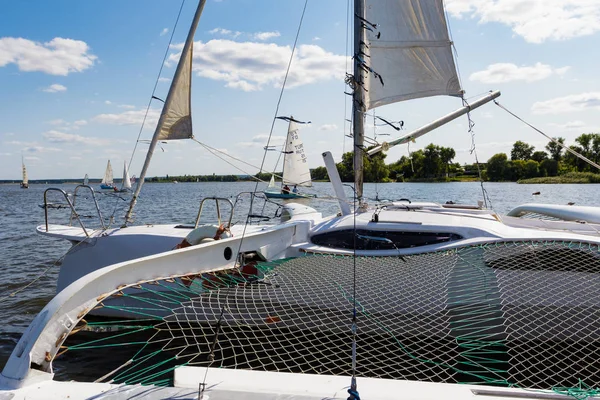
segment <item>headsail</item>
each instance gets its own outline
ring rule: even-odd
[[[113,172],[110,160],[108,160],[108,161],[104,176],[101,183],[107,185],[112,185],[113,183]]]
[[[298,134],[298,127],[296,121],[290,118],[284,153],[284,161],[283,184],[295,185],[307,187],[311,187],[312,185],[311,177],[303,144]]]
[[[85,174],[83,182],[84,185],[88,185],[89,183],[89,179],[88,174]]]
[[[268,188],[275,188],[275,180],[274,175],[272,175],[269,183]]]
[[[376,28],[368,27],[366,45],[362,51],[369,56],[364,58],[364,66],[373,70],[367,74],[365,89],[365,104],[368,109],[400,101],[437,95],[461,96],[462,92],[452,52],[442,0],[365,0],[365,19],[371,24],[376,24]]]
[[[191,110],[191,88],[192,66],[193,42],[189,47],[183,50],[180,59],[181,68],[180,73],[174,77],[169,94],[171,98],[169,103],[166,103],[162,111],[163,116],[162,123],[158,128],[158,140],[188,139],[193,137],[192,129]]]
[[[125,160],[124,165],[123,176],[122,185],[122,189],[131,189],[131,183],[129,175],[127,166],[127,162]]]

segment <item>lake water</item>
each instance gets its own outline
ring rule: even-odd
[[[0,185],[0,315],[4,322],[0,327],[0,367],[4,364],[24,330],[34,317],[55,294],[58,267],[52,267],[55,261],[68,250],[69,245],[66,241],[49,239],[35,234],[36,226],[44,223],[44,210],[38,206],[43,202],[43,194],[48,185],[31,185],[29,190],[21,190],[18,185]],[[233,198],[240,192],[254,191],[256,185],[250,182],[230,183],[212,183],[146,184],[136,210],[136,223],[142,224],[177,223],[190,223],[195,220],[200,200],[204,197],[215,196]],[[578,205],[597,206],[600,195],[600,185],[519,185],[515,183],[486,183],[485,186],[495,211],[503,215],[517,205],[529,202],[564,204],[574,202]],[[365,184],[365,196],[371,199],[378,198],[391,200],[406,198],[415,201],[455,202],[473,204],[483,199],[480,183],[407,183]],[[326,198],[334,195],[330,183],[316,183],[311,192],[316,193],[320,198],[303,201],[327,215],[338,212],[337,201]],[[122,221],[127,201],[114,195],[98,194],[99,203],[105,217],[115,214],[116,225]],[[50,210],[50,223],[64,222],[69,216],[68,210]],[[247,196],[232,221],[243,221],[249,202]],[[29,287],[11,297],[13,292],[28,284],[48,268],[48,272]],[[275,209],[272,205],[261,212],[271,216]],[[63,190],[72,191],[75,185],[58,185]],[[531,194],[540,191],[540,196]],[[260,185],[259,190],[264,189],[265,185]]]

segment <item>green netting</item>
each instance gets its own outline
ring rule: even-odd
[[[440,382],[486,384],[542,389],[600,387],[600,369],[596,366],[600,351],[600,256],[597,246],[573,242],[502,242],[405,257],[360,257],[314,255],[259,264],[250,273],[248,268],[173,279],[132,287],[105,300],[97,311],[114,316],[110,319],[88,319],[87,328],[70,337],[65,344],[66,353],[54,361],[63,377],[93,380],[113,371],[106,380],[122,383],[169,384],[173,369],[180,365],[190,365],[320,374],[349,375],[351,371],[351,336],[353,272],[356,267],[358,322],[357,357],[357,376]],[[72,365],[91,363],[95,356],[103,362],[94,377],[78,375]]]

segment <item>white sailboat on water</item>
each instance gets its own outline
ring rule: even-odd
[[[599,224],[563,220],[540,221],[498,216],[494,211],[475,206],[399,201],[373,207],[362,200],[362,151],[357,151],[355,167],[357,203],[348,202],[330,152],[323,156],[340,205],[340,214],[324,218],[316,210],[291,204],[283,206],[280,224],[177,250],[112,265],[84,276],[63,290],[31,323],[5,366],[0,381],[3,389],[21,396],[92,397],[108,392],[133,396],[146,389],[131,383],[175,386],[170,388],[151,388],[156,397],[182,397],[184,388],[193,388],[194,397],[253,398],[344,398],[349,385],[350,398],[393,399],[405,396],[416,399],[447,398],[563,398],[570,393],[596,395],[600,380],[597,365],[600,337],[600,247]],[[354,92],[355,148],[361,148],[365,109],[392,102],[438,94],[459,95],[448,36],[442,1],[355,1]],[[90,355],[96,346],[100,361],[109,348],[122,350],[126,344],[133,349],[119,364],[96,371],[97,383],[53,382],[53,363],[60,363],[60,353]],[[79,331],[112,331],[84,319],[91,310],[127,314],[130,319],[108,321],[108,328],[116,327],[116,336],[83,343],[75,341]],[[151,325],[131,324],[131,315],[137,313]],[[423,133],[428,127],[390,143],[399,143]],[[93,259],[89,254],[76,260],[82,268]],[[135,340],[124,343],[124,332],[136,333]],[[466,113],[474,108],[474,104],[452,114]],[[104,237],[93,238],[94,247],[100,246]],[[591,208],[583,215],[586,219],[598,211]],[[399,73],[414,79],[400,79]],[[148,332],[142,341],[137,335]]]
[[[130,191],[132,187],[131,180],[130,176],[129,175],[127,163],[128,162],[124,161],[124,167],[123,171],[122,184],[120,190],[119,188],[119,192],[126,192]]]
[[[89,178],[88,174],[85,174],[83,182],[83,185],[89,185]]]
[[[281,188],[275,187],[274,175],[272,175],[269,185],[264,193],[267,198],[291,199],[317,197],[313,194],[303,194],[298,192],[297,187],[312,187],[312,181],[303,143],[299,135],[298,121],[293,118],[281,117],[278,118],[289,122],[285,145],[283,149],[283,172]]]
[[[21,188],[25,189],[29,188],[28,177],[27,171],[26,167],[24,163],[23,156],[22,159],[22,181],[20,185]]]
[[[113,181],[113,171],[110,160],[108,160],[107,165],[105,171],[105,173],[101,182],[101,189],[106,190],[114,190],[115,188]]]

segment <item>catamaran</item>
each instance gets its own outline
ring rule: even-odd
[[[553,211],[562,218],[533,220],[499,215],[480,206],[403,201],[371,205],[365,203],[362,190],[363,122],[367,109],[403,100],[442,94],[462,97],[441,1],[354,0],[354,73],[348,80],[354,100],[355,190],[352,201],[347,198],[330,152],[322,155],[340,207],[340,214],[326,217],[306,206],[285,204],[278,225],[235,231],[231,237],[209,238],[200,244],[92,269],[62,290],[30,324],[4,368],[0,381],[8,396],[48,398],[52,395],[75,398],[105,395],[137,396],[150,393],[159,397],[299,399],[321,398],[420,399],[525,398],[554,399],[596,396],[600,382],[597,361],[600,351],[600,224],[575,221],[575,212]],[[82,268],[101,265],[89,255],[103,243],[126,243],[126,235],[108,231],[90,238],[72,233],[76,249],[66,257]],[[99,360],[97,367],[89,368],[94,384],[52,381],[55,364],[62,373],[82,357]],[[499,96],[497,91],[406,136],[370,149],[377,152],[410,140]],[[191,58],[191,40],[205,2],[201,0],[177,70]],[[584,220],[598,209],[574,208]],[[540,207],[518,213],[548,212]],[[109,349],[117,360],[106,360]],[[168,97],[161,118],[168,114]],[[112,319],[93,319],[99,313]],[[156,235],[153,243],[165,241]]]
[[[106,170],[100,185],[101,189],[106,190],[115,190],[115,186],[113,182],[113,171],[110,160],[108,160]]]
[[[22,157],[22,182],[20,183],[20,187],[23,189],[27,189],[29,188],[27,170]]]
[[[297,187],[312,187],[312,181],[303,143],[299,136],[298,121],[291,117],[278,117],[289,122],[285,145],[283,149],[284,158],[282,183],[280,189],[275,186],[274,174],[272,176],[270,182],[264,193],[267,198],[294,199],[316,197],[314,194],[304,194],[299,192]]]

